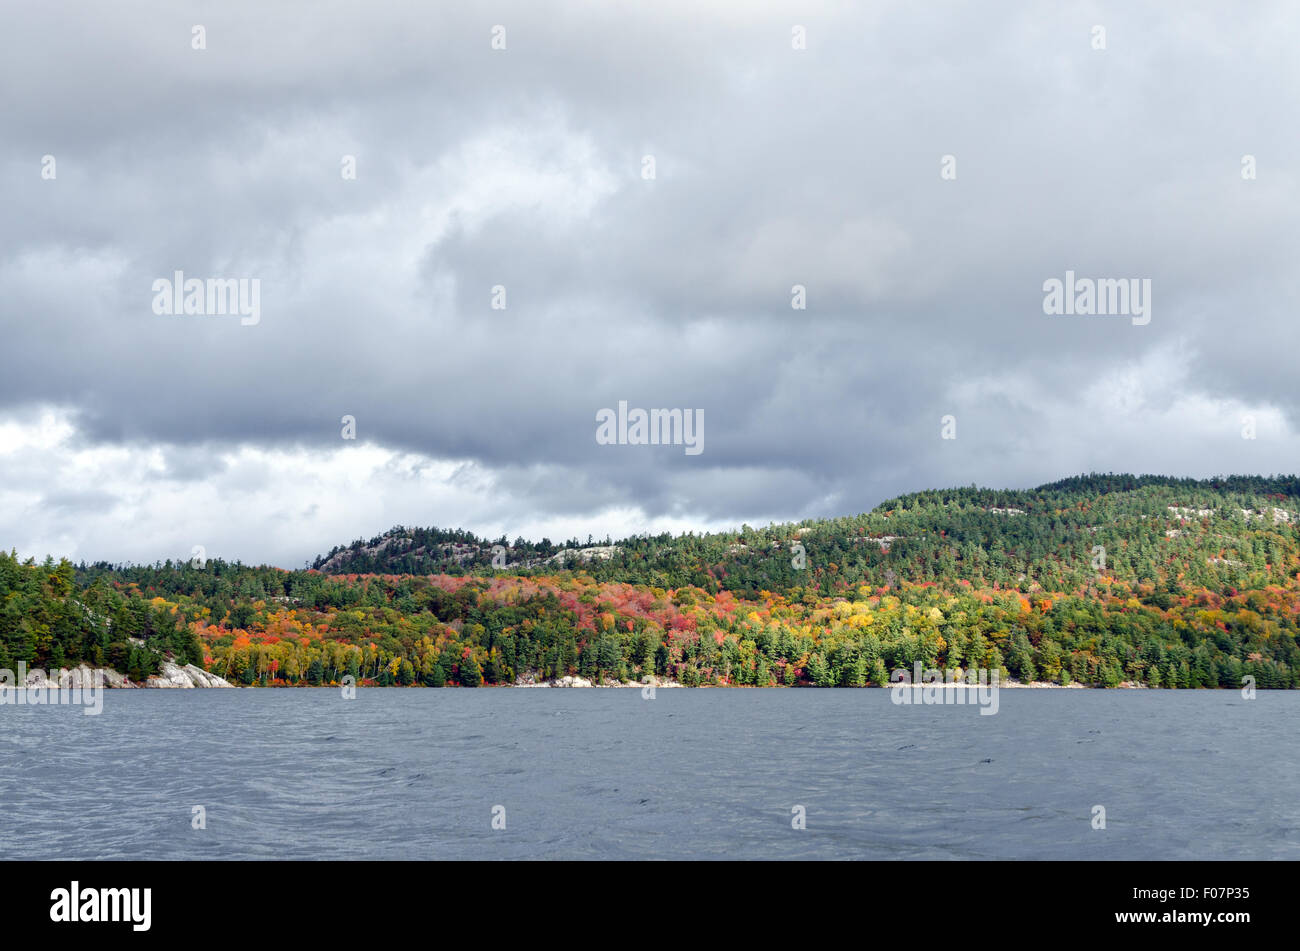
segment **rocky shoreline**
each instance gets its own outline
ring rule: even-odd
[[[233,688],[237,686],[216,675],[190,664],[178,665],[170,661],[163,661],[159,674],[151,676],[143,683],[134,682],[128,676],[110,668],[92,668],[84,664],[68,669],[52,672],[36,669],[27,672],[22,686],[28,689],[65,689],[94,686],[97,674],[102,687],[110,689],[166,689]],[[511,686],[520,688],[599,689],[634,688],[685,688],[683,684],[669,678],[651,677],[642,682],[609,680],[599,683],[585,677],[568,675],[558,678],[546,678],[535,672],[519,676]],[[1075,683],[1064,685],[1058,683],[1038,681],[1026,683],[1008,679],[999,682],[996,686],[1011,689],[1107,689]],[[964,682],[950,683],[939,682],[902,685],[915,689],[968,687]],[[1150,689],[1143,683],[1123,682],[1110,689]],[[703,684],[693,689],[719,689],[733,685]],[[900,684],[890,684],[880,689],[896,689]]]
[[[235,685],[190,663],[182,666],[163,660],[159,674],[148,677],[144,683],[133,682],[128,676],[110,668],[92,668],[84,663],[72,668],[49,672],[37,669],[27,672],[22,685],[28,689],[66,689],[92,687],[98,684],[111,689],[151,689],[231,688]]]
[[[541,678],[536,673],[518,677],[512,686],[527,688],[642,688],[646,687],[663,688],[678,688],[684,686],[678,682],[665,678],[651,677],[643,682],[621,681],[609,681],[598,683],[584,677],[567,675],[560,678],[549,679]]]

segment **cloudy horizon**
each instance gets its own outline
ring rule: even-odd
[[[861,512],[903,492],[965,484],[1022,489],[1093,470],[1199,477],[1297,472],[1300,406],[1293,380],[1297,195],[1293,7],[1095,3],[1054,11],[1027,4],[673,3],[633,10],[560,1],[441,12],[420,4],[129,2],[107,11],[57,2],[13,11],[1,42],[3,219],[0,232],[0,547],[26,556],[138,562],[206,555],[293,568],[334,547],[405,523],[537,539],[711,530]],[[1150,281],[1150,320],[1044,313],[1045,281],[1078,279]],[[596,415],[619,405],[702,412],[702,446],[602,444]],[[187,279],[257,281],[257,315],[159,313],[157,285],[181,271]]]

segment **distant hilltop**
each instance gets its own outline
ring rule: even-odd
[[[488,568],[508,570],[564,567],[571,564],[584,564],[594,559],[606,560],[613,557],[620,549],[617,545],[563,548],[549,555],[542,553],[550,543],[524,549],[525,543],[514,546],[483,541],[430,541],[427,536],[432,533],[443,534],[436,529],[411,530],[398,527],[368,543],[357,543],[360,547],[337,550],[328,557],[318,558],[312,567],[324,573],[352,573],[359,559],[372,559],[381,563],[391,558],[424,559],[432,565],[460,568],[479,564],[486,556]],[[422,545],[416,536],[424,536]]]
[[[598,580],[675,586],[692,585],[756,593],[814,586],[825,594],[857,585],[882,586],[895,579],[1061,591],[1087,587],[1098,575],[1154,583],[1172,572],[1187,584],[1216,586],[1227,580],[1278,580],[1294,574],[1294,537],[1284,530],[1264,544],[1258,533],[1265,522],[1282,529],[1300,519],[1300,478],[1232,476],[1201,480],[1149,475],[1093,474],[1066,479],[1027,490],[999,490],[973,487],[921,491],[883,502],[869,513],[725,532],[563,542],[479,538],[468,531],[398,526],[369,540],[359,540],[314,559],[310,567],[327,574],[542,574],[578,567]]]

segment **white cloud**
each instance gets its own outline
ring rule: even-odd
[[[539,515],[521,518],[510,514],[527,506],[496,474],[466,460],[439,460],[344,439],[333,449],[275,449],[213,446],[198,450],[158,445],[88,446],[81,442],[68,410],[46,407],[0,419],[0,537],[24,556],[153,563],[157,559],[188,559],[194,546],[202,545],[209,556],[294,567],[336,545],[371,536],[396,524],[465,527],[487,537],[550,537],[554,542],[586,537],[724,527],[689,516],[650,518],[636,507],[608,506],[580,517]],[[169,457],[178,452],[206,457],[209,472],[169,475]]]

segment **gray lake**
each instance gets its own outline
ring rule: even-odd
[[[823,859],[1257,859],[1300,858],[1300,692],[1261,692],[1248,701],[1238,691],[1002,690],[997,715],[981,716],[977,705],[894,705],[887,689],[660,689],[652,700],[633,689],[361,689],[348,701],[336,689],[107,691],[101,716],[85,716],[79,707],[0,706],[0,830],[7,858],[156,859],[506,859],[818,858]],[[207,828],[193,829],[194,806],[204,807]],[[1094,828],[1094,806],[1105,808],[1105,829]]]

